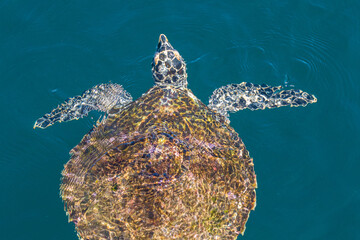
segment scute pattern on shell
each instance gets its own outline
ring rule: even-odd
[[[156,86],[119,113],[114,112],[82,140],[71,152],[72,156],[62,173],[63,177],[61,192],[70,221],[74,221],[80,239],[235,239],[239,233],[243,233],[250,212],[255,206],[256,177],[254,171],[253,162],[238,135],[226,122],[225,118],[215,113],[192,95],[191,90]]]

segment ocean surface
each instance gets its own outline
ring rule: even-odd
[[[253,111],[244,110],[230,115],[231,124],[241,137],[254,160],[258,182],[256,210],[251,213],[244,236],[238,236],[239,240],[282,239],[308,240],[327,239],[360,239],[360,1],[334,0],[275,1],[188,1],[48,1],[0,0],[0,96],[1,116],[0,153],[0,240],[36,240],[77,240],[73,223],[68,223],[59,194],[61,170],[69,158],[69,152],[95,124],[101,114],[93,112],[85,119],[55,125],[45,130],[33,129],[34,121],[68,98],[79,94],[97,84],[111,82],[120,83],[136,99],[154,85],[151,75],[151,63],[160,33],[164,33],[187,62],[189,87],[206,104],[214,89],[230,83],[248,82],[301,89],[318,97],[317,103],[297,108],[283,107],[278,109]]]

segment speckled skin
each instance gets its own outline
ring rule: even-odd
[[[70,221],[74,222],[80,239],[236,239],[237,235],[244,232],[249,213],[255,206],[255,190],[257,186],[253,163],[243,143],[234,129],[227,124],[224,117],[213,111],[196,98],[189,89],[170,86],[155,86],[140,98],[119,112],[116,108],[112,109],[108,118],[104,120],[71,151],[72,156],[62,173],[63,177],[61,193]]]
[[[180,87],[182,88],[187,87],[187,79],[186,64],[185,62],[177,50],[173,48],[165,35],[161,34],[159,38],[158,46],[153,59],[152,66],[153,79],[154,79],[156,85],[161,86],[168,86],[170,85],[174,87]]]
[[[187,87],[186,63],[177,50],[172,47],[165,35],[161,34],[152,64],[152,70],[155,86],[133,103],[131,95],[120,85],[112,83],[100,84],[86,91],[81,95],[70,98],[35,122],[34,128],[46,128],[57,122],[70,121],[84,117],[92,110],[107,112],[106,117],[71,150],[71,158],[62,173],[61,195],[70,221],[74,222],[80,239],[91,240],[152,239],[235,239],[239,233],[243,234],[250,211],[255,208],[257,183],[252,159],[238,135],[229,125],[228,113],[246,109],[253,110],[286,106],[304,106],[317,101],[316,97],[300,90],[280,90],[280,86],[274,87],[249,83],[231,84],[219,88],[214,91],[207,106],[197,99]]]
[[[73,97],[68,99],[50,112],[46,114],[35,122],[34,128],[46,128],[52,125],[57,122],[64,122],[78,119],[87,116],[89,112],[95,110],[105,112],[114,107],[120,108],[132,102],[132,98],[130,94],[120,85],[111,83],[106,83],[95,86],[91,89],[87,90],[81,95]]]
[[[87,116],[88,112],[94,110],[106,112],[107,116],[71,151],[71,158],[62,172],[61,196],[65,204],[69,220],[75,223],[79,238],[88,240],[155,239],[235,239],[239,233],[243,234],[250,211],[255,208],[256,200],[255,190],[257,186],[252,159],[238,135],[229,125],[228,112],[235,112],[244,109],[253,110],[286,106],[304,106],[317,101],[316,97],[300,90],[286,90],[280,91],[280,87],[273,87],[248,83],[230,84],[215,90],[207,106],[197,99],[187,87],[186,63],[177,50],[172,47],[165,35],[161,34],[153,60],[152,69],[155,86],[133,103],[130,94],[120,85],[111,83],[98,85],[86,91],[82,95],[70,98],[35,122],[34,128],[45,128],[57,122],[70,121]]]
[[[270,109],[285,106],[297,107],[301,106],[305,107],[309,104],[318,102],[315,96],[298,89],[291,89],[281,90],[283,86],[272,87],[262,83],[261,85],[244,82],[238,84],[230,84],[216,89],[210,97],[208,107],[224,116],[228,117],[230,112],[236,112],[245,109],[255,110],[268,108]]]

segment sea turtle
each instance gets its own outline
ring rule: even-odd
[[[80,239],[235,239],[239,233],[243,234],[250,211],[254,209],[256,202],[255,191],[257,184],[253,161],[239,136],[229,124],[228,113],[244,109],[254,110],[284,106],[304,106],[317,101],[314,96],[299,90],[282,90],[278,87],[248,83],[231,84],[215,90],[207,106],[198,99],[187,86],[186,64],[178,52],[172,46],[165,35],[161,34],[152,64],[152,71],[155,85],[134,102],[131,96],[121,85],[111,83],[98,85],[86,91],[81,95],[67,100],[52,111],[36,121],[34,127],[45,128],[56,122],[68,121],[85,117],[92,109],[108,113],[70,152],[71,158],[62,172],[61,196],[65,204],[69,221],[74,222]]]

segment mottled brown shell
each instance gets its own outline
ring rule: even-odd
[[[223,117],[212,111],[194,96],[189,89],[178,89],[171,87],[157,87],[151,89],[140,98],[118,113],[113,109],[108,118],[102,122],[91,132],[71,151],[72,156],[62,173],[63,177],[61,193],[70,221],[75,223],[80,239],[236,239],[237,235],[244,232],[249,213],[255,206],[256,177],[254,171],[253,162],[238,135],[225,121]]]

